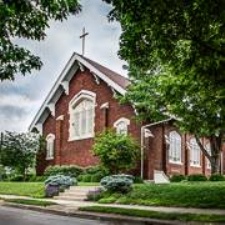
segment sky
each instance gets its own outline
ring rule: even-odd
[[[119,39],[121,32],[120,24],[116,22],[108,22],[107,17],[108,12],[111,10],[111,6],[104,3],[100,0],[81,0],[82,8],[82,12],[78,15],[69,17],[67,21],[60,22],[50,21],[50,28],[46,31],[47,35],[46,40],[41,42],[24,40],[18,39],[14,41],[18,44],[26,47],[36,55],[40,56],[44,65],[40,71],[33,71],[25,76],[17,75],[15,81],[6,81],[0,82],[0,131],[6,131],[26,132],[31,122],[54,83],[57,78],[71,56],[73,52],[81,53],[82,49],[82,43],[80,37],[83,26],[89,34],[86,38],[85,46],[85,56],[121,74],[126,76],[126,72],[121,67],[126,63],[120,60],[117,54],[119,47]]]

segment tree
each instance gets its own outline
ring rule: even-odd
[[[201,0],[195,0],[191,1],[187,0],[152,0],[148,1],[140,0],[133,0],[128,2],[120,0],[104,0],[112,4],[114,8],[109,15],[110,20],[116,19],[121,23],[122,29],[122,34],[120,38],[120,48],[119,55],[129,63],[129,70],[133,83],[128,91],[126,99],[133,103],[142,117],[153,120],[157,120],[166,116],[175,116],[178,120],[177,124],[183,131],[193,133],[202,151],[210,161],[212,166],[212,173],[219,172],[220,154],[225,131],[225,91],[224,87],[225,83],[225,13],[223,9],[225,2],[221,0],[211,0],[207,1]],[[209,139],[211,147],[211,155],[209,155],[199,139],[204,136]]]
[[[95,143],[93,147],[93,153],[97,156],[98,156],[103,167],[107,169],[110,173],[115,174],[116,174],[120,172],[124,172],[135,167],[137,163],[137,159],[139,154],[138,148],[140,148],[138,146],[132,138],[133,137],[123,135],[121,134],[116,134],[114,131],[106,130],[95,138]]]
[[[40,149],[40,139],[39,135],[32,133],[18,133],[6,132],[2,141],[1,145],[0,160],[0,164],[4,166],[10,167],[16,170],[26,178],[26,173],[28,168],[34,166],[37,151]]]
[[[31,72],[32,69],[41,69],[42,63],[39,57],[32,54],[28,49],[19,46],[13,43],[13,38],[22,38],[40,41],[46,37],[45,30],[49,25],[49,20],[57,20],[62,21],[67,18],[70,14],[76,14],[80,12],[81,8],[77,0],[16,0],[18,1],[10,0],[0,0],[0,31],[1,35],[0,40],[0,80],[14,80],[16,72],[24,75]]]

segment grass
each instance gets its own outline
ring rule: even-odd
[[[41,198],[44,197],[44,186],[43,182],[0,182],[0,194],[13,195],[24,196],[28,196],[37,198]]]
[[[78,186],[98,186],[101,184],[98,182],[78,182]]]
[[[4,199],[4,201],[9,202],[20,204],[28,205],[32,205],[45,207],[53,205],[56,205],[56,203],[48,201],[44,201],[33,199]]]
[[[141,205],[158,206],[167,206],[184,207],[207,208],[216,208],[225,209],[225,182],[186,182],[182,183],[174,183],[162,185],[148,184],[139,185],[135,185],[132,191],[126,194],[111,193],[107,192],[103,194],[103,197],[98,201],[101,203],[110,203],[133,204]]]
[[[135,209],[128,209],[116,207],[87,206],[89,207],[83,207],[79,208],[79,210],[84,211],[94,212],[105,213],[123,215],[128,216],[139,217],[156,219],[167,220],[192,221],[211,222],[225,222],[225,215],[212,215],[200,214],[180,213],[168,213],[145,210]]]
[[[44,182],[0,182],[0,194],[10,195],[25,196],[33,197],[37,198],[41,198],[45,197],[44,188]],[[98,183],[91,183],[79,182],[78,185],[81,186],[97,186],[100,184]]]

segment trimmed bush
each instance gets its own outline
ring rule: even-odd
[[[64,189],[68,188],[73,185],[76,185],[77,183],[76,179],[69,176],[59,175],[55,175],[57,176],[50,176],[45,182],[45,193],[46,197],[51,197],[55,195],[58,195],[58,193],[64,191]]]
[[[103,177],[102,174],[99,173],[98,175],[98,173],[91,176],[91,182],[100,182]]]
[[[11,176],[10,181],[17,181],[15,182],[19,181],[23,181],[24,179],[23,175],[16,175],[12,177]]]
[[[51,166],[47,167],[44,173],[45,176],[63,175],[67,176],[76,177],[80,175],[82,173],[83,169],[81,167],[73,165],[69,166],[65,166],[67,165],[63,166]]]
[[[49,184],[53,186],[63,186],[67,187],[72,186],[77,184],[77,182],[75,178],[71,178],[70,176],[58,175],[54,176],[50,176],[46,181],[45,179],[45,185],[48,185]]]
[[[186,178],[184,175],[180,174],[178,175],[172,175],[172,177],[170,179],[171,182],[180,182],[187,179]]]
[[[193,175],[189,175],[187,178],[188,181],[207,181],[207,177],[205,175],[201,174],[191,174]]]
[[[141,177],[137,176],[135,176],[134,179],[134,183],[144,183],[144,181]]]
[[[209,181],[225,181],[225,177],[222,175],[218,174],[214,174],[210,176]]]
[[[122,174],[123,175],[117,175],[107,176],[102,179],[100,183],[106,190],[113,192],[117,192],[126,193],[130,191],[133,183],[134,177],[130,175],[126,175]]]
[[[78,183],[79,182],[83,180],[83,176],[85,176],[81,174],[81,176],[80,174],[77,178]]]
[[[92,175],[88,174],[84,174],[86,175],[82,175],[82,181],[85,182],[91,182]]]

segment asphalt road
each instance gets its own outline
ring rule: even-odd
[[[44,213],[21,209],[12,208],[8,207],[0,206],[0,225],[106,225],[107,223],[102,222],[98,221],[83,219],[81,219],[73,217],[61,216]]]

